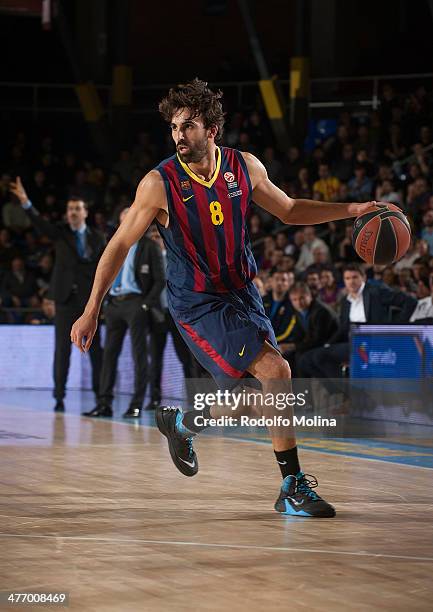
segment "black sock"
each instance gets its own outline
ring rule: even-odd
[[[296,445],[294,448],[283,451],[274,451],[275,455],[281,471],[282,477],[284,478],[289,475],[297,475],[300,470],[300,466],[297,451]]]
[[[198,416],[202,416],[204,420],[212,418],[210,414],[210,407],[206,406],[203,410],[192,410],[185,413],[182,420],[182,424],[190,431],[195,433],[199,433],[203,430],[210,425],[195,425],[194,419]]]

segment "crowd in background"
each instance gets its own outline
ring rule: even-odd
[[[394,265],[365,267],[369,283],[385,285],[420,299],[430,296],[429,274],[433,269],[433,163],[432,98],[424,87],[419,87],[409,96],[398,95],[390,85],[384,85],[379,110],[359,113],[342,112],[337,119],[336,132],[309,150],[293,144],[285,153],[277,152],[269,126],[261,110],[240,110],[228,115],[223,144],[256,154],[265,165],[270,179],[290,196],[337,202],[390,201],[401,207],[409,217],[413,230],[413,244],[403,259]],[[162,159],[172,154],[173,147],[168,136],[165,145],[157,147],[147,131],[137,134],[134,147],[119,152],[116,161],[108,168],[69,149],[60,134],[47,134],[38,142],[30,141],[26,131],[18,131],[3,150],[0,168],[0,322],[41,324],[52,321],[54,311],[49,291],[50,278],[53,267],[53,244],[35,231],[27,214],[9,192],[9,182],[21,176],[31,200],[45,218],[56,223],[62,220],[67,199],[72,195],[88,202],[91,224],[109,239],[117,227],[119,211],[130,204],[139,180]],[[249,231],[259,271],[256,282],[263,297],[273,290],[273,273],[282,273],[287,292],[296,281],[305,281],[313,295],[335,310],[345,290],[341,270],[345,264],[359,260],[351,243],[352,221],[333,222],[318,226],[287,226],[253,205],[249,219]]]

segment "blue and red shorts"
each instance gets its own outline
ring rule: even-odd
[[[250,282],[243,288],[224,293],[197,292],[184,288],[180,289],[168,281],[167,292],[169,310],[184,340],[200,364],[217,380],[231,378],[238,379],[248,375],[247,369],[260,352],[266,340],[278,350],[278,346],[271,323],[265,313],[261,297],[254,283]]]

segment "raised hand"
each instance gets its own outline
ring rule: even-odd
[[[10,185],[10,190],[19,200],[21,204],[25,204],[28,200],[28,197],[21,180],[19,176],[17,176],[15,182],[11,182]]]

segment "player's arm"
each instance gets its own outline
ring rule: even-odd
[[[348,204],[342,203],[332,203],[303,199],[295,199],[290,197],[270,181],[264,166],[256,157],[249,153],[241,153],[247,166],[252,186],[252,198],[255,203],[281,220],[284,224],[297,224],[301,225],[312,224],[318,224],[330,221],[355,217],[371,209],[373,203],[369,202],[362,204],[352,203]]]
[[[90,348],[97,326],[98,317],[103,299],[114,281],[131,247],[145,233],[155,217],[164,206],[166,199],[165,188],[160,174],[156,171],[151,171],[144,178],[138,186],[135,199],[125,218],[111,239],[104,251],[98,264],[91,293],[83,314],[74,324],[71,331],[71,341],[82,351],[86,351]]]

